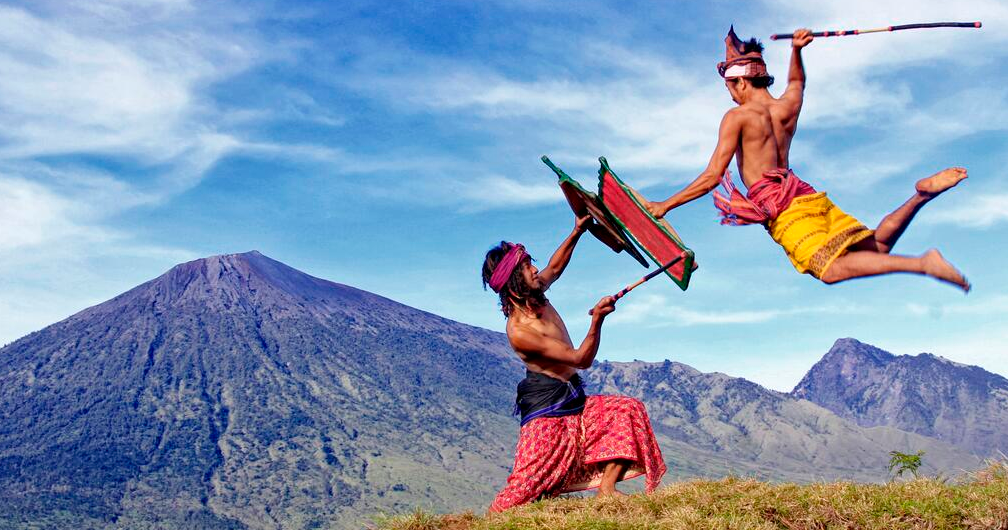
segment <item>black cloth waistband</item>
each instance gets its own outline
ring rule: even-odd
[[[554,417],[578,414],[583,410],[586,398],[582,380],[578,374],[574,374],[569,381],[563,381],[544,374],[527,370],[526,377],[518,384],[515,413],[521,415],[521,423],[522,427],[531,420],[541,417]]]

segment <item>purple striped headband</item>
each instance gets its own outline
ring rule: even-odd
[[[515,268],[522,260],[526,255],[523,244],[511,244],[511,247],[495,268],[489,282],[489,285],[493,291],[499,293],[502,288],[510,277]]]

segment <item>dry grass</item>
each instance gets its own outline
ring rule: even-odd
[[[980,471],[968,474],[956,481],[928,478],[884,484],[822,483],[804,485],[767,483],[749,479],[729,478],[718,481],[698,480],[671,484],[651,494],[607,499],[559,499],[540,502],[514,509],[502,514],[479,515],[471,514],[436,515],[418,511],[409,515],[387,518],[377,523],[376,530],[542,530],[747,529],[875,529],[910,528],[933,529],[1008,529],[1008,462],[997,462]]]

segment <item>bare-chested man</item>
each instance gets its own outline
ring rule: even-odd
[[[715,203],[723,216],[722,224],[763,224],[773,239],[781,244],[797,271],[810,274],[828,284],[855,278],[900,272],[923,274],[954,285],[968,293],[971,285],[935,248],[919,256],[900,256],[889,252],[922,206],[967,177],[966,169],[957,167],[946,169],[917,182],[914,194],[900,207],[885,217],[873,232],[835,206],[823,193],[818,193],[789,170],[789,151],[802,105],[805,80],[801,49],[812,41],[811,31],[803,29],[795,32],[787,88],[780,98],[774,98],[766,88],[773,82],[762,59],[762,45],[754,39],[741,42],[731,29],[726,39],[727,58],[717,66],[736,105],[726,113],[720,125],[718,142],[707,168],[689,185],[663,202],[648,203],[646,207],[655,217],[713,191],[721,180],[729,196],[715,192]],[[733,187],[726,171],[733,155],[748,193],[744,196]]]
[[[616,308],[613,296],[604,297],[593,308],[589,331],[579,347],[575,348],[563,321],[544,294],[566,268],[578,239],[592,222],[590,216],[578,219],[575,229],[563,242],[542,271],[536,268],[522,245],[502,242],[488,251],[482,269],[483,283],[499,294],[501,308],[507,320],[506,332],[511,345],[527,367],[526,378],[519,383],[515,411],[521,413],[521,426],[512,473],[490,507],[490,511],[501,511],[511,507],[566,492],[597,488],[600,496],[620,493],[615,488],[616,482],[644,475],[648,492],[657,487],[666,468],[643,404],[636,399],[619,396],[586,396],[578,371],[590,367],[598,352],[601,326],[606,316]]]

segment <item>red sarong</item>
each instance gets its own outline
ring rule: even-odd
[[[499,512],[518,505],[567,492],[598,488],[605,462],[619,459],[632,461],[622,480],[646,476],[645,490],[649,492],[655,490],[667,469],[643,403],[629,396],[587,396],[584,409],[580,414],[557,417],[542,417],[531,421],[521,428],[512,472],[504,489],[499,492],[489,510]]]
[[[765,224],[776,217],[789,206],[795,197],[814,194],[816,189],[800,179],[789,169],[778,168],[764,172],[762,178],[754,183],[749,189],[747,195],[743,196],[732,183],[729,171],[722,176],[721,183],[728,195],[727,197],[715,191],[714,196],[715,205],[722,215],[721,224],[739,225],[752,224]]]

